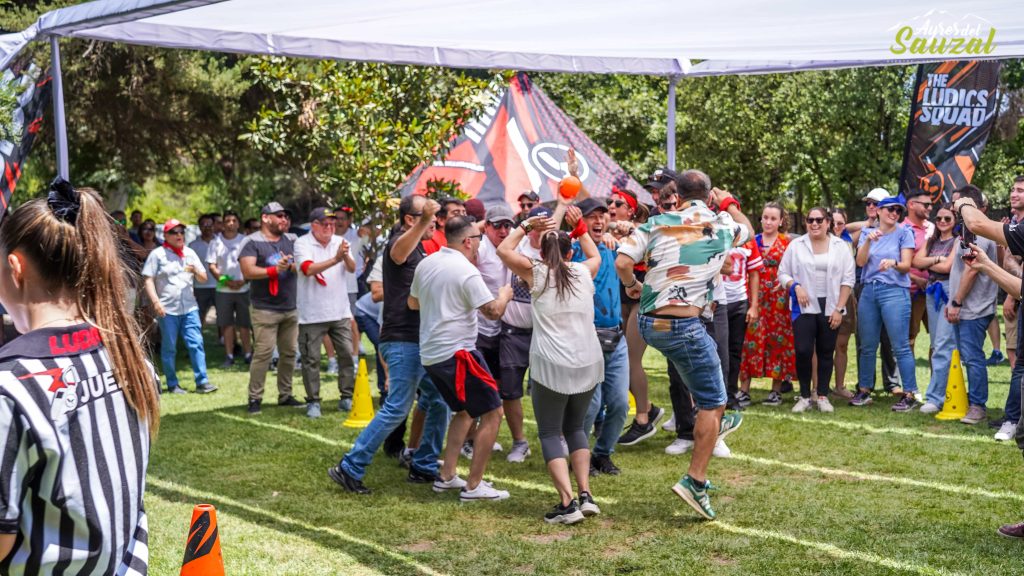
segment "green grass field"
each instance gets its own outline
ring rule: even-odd
[[[854,408],[839,403],[835,414],[791,414],[792,398],[780,408],[755,406],[745,412],[744,427],[729,438],[733,459],[713,459],[708,476],[719,488],[712,496],[720,520],[706,523],[668,489],[686,469],[689,456],[668,456],[662,451],[673,439],[667,431],[637,446],[620,449],[613,457],[623,472],[619,477],[598,476],[591,486],[603,514],[573,527],[547,526],[540,517],[556,500],[541,458],[532,421],[526,427],[535,453],[523,464],[509,464],[500,453],[491,463],[487,475],[513,496],[501,504],[461,505],[455,495],[435,495],[428,486],[408,484],[396,461],[379,454],[365,480],[375,493],[364,498],[348,494],[329,480],[325,472],[351,445],[359,431],[342,427],[333,377],[325,377],[324,418],[311,422],[302,410],[275,407],[276,389],[270,381],[262,415],[252,418],[245,411],[247,373],[241,367],[231,370],[211,369],[211,380],[221,388],[215,395],[164,396],[161,432],[153,447],[145,504],[150,516],[151,574],[178,574],[193,504],[210,503],[217,507],[227,575],[412,574],[1022,574],[1021,543],[996,536],[999,524],[1024,519],[1024,491],[1020,491],[1024,461],[1013,443],[996,443],[988,426],[941,422],[919,413],[897,415],[888,409],[894,400],[879,394],[870,408]],[[651,350],[645,358],[655,403],[669,407],[664,360]],[[990,418],[1001,413],[1011,371],[1005,364],[991,370]],[[220,365],[221,347],[208,345],[210,366]],[[927,384],[928,366],[918,360],[918,382]],[[918,359],[926,357],[927,338],[923,333],[917,344]],[[767,386],[755,384],[754,402],[765,398]],[[187,383],[189,372],[182,354],[180,378]],[[508,448],[512,442],[504,426],[499,439]],[[295,388],[301,398],[301,376],[296,372]]]

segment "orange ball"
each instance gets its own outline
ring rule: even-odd
[[[580,191],[582,187],[581,181],[576,176],[566,176],[560,181],[559,188],[559,193],[563,198],[570,199],[574,198]]]

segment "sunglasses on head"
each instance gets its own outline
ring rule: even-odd
[[[805,222],[809,224],[814,224],[819,225],[825,222],[827,218],[821,217],[806,217]]]
[[[950,223],[954,221],[954,217],[952,216],[940,216],[936,217],[936,222]]]
[[[626,202],[622,200],[610,199],[606,202],[608,206],[613,206],[613,205],[619,208],[620,208],[626,205]]]

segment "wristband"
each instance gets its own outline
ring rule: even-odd
[[[719,210],[723,212],[727,211],[730,206],[735,205],[740,210],[740,202],[734,197],[730,197],[725,200],[719,205]]]
[[[638,278],[635,276],[634,275],[633,282],[627,286],[624,286],[624,288],[629,289],[635,286],[638,282]]]
[[[584,220],[581,218],[573,230],[570,234],[570,238],[575,239],[579,238],[589,230]]]
[[[531,231],[532,227],[531,226],[528,222],[528,220],[524,220],[521,222],[519,227],[523,229],[523,231],[527,233]]]
[[[226,285],[229,280],[230,282],[231,278],[231,277],[225,274],[219,277],[218,282],[218,286],[222,287]]]
[[[268,275],[268,291],[271,296],[277,296],[279,289],[279,282],[278,278],[279,274],[276,266],[269,266],[265,269]]]

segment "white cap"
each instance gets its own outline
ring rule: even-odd
[[[890,193],[886,190],[882,188],[875,188],[862,198],[863,201],[872,200],[876,202],[880,202],[885,199],[891,197]]]

